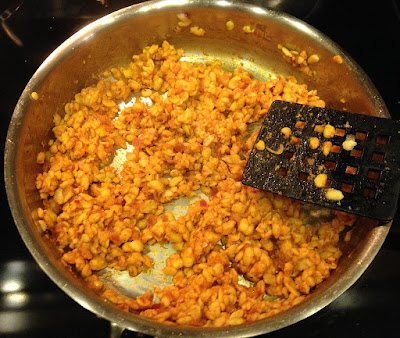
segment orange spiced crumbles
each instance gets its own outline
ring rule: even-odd
[[[252,148],[256,134],[249,135],[248,126],[264,117],[272,101],[278,99],[322,107],[326,104],[312,91],[292,77],[281,77],[265,82],[257,81],[245,70],[224,71],[217,60],[203,65],[180,61],[183,51],[165,42],[160,46],[148,46],[126,67],[112,69],[95,85],[83,89],[65,108],[65,115],[54,115],[54,139],[49,142],[48,150],[38,154],[37,161],[43,164],[43,172],[38,175],[36,184],[44,204],[32,214],[37,224],[54,242],[62,253],[62,260],[80,274],[90,286],[119,307],[164,323],[203,326],[221,326],[241,324],[268,317],[298,304],[337,267],[341,252],[338,247],[339,233],[356,219],[352,216],[337,212],[333,221],[316,226],[303,224],[302,203],[243,186],[240,181],[248,152]],[[153,291],[160,301],[154,304],[154,294],[151,290],[134,300],[105,287],[95,272],[107,268],[128,271],[132,277],[145,272],[154,264],[145,251],[156,242],[172,243],[177,253],[167,259],[164,273],[173,276],[174,285]],[[187,214],[178,218],[164,210],[164,204],[182,196],[193,197],[200,191],[209,195],[209,201],[204,199],[190,204]],[[116,148],[128,148],[126,159],[121,169],[112,164]],[[120,103],[131,99],[133,95],[145,97],[152,101],[138,101],[120,110]],[[246,287],[240,281],[243,277],[250,282]]]

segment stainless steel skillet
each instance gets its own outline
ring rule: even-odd
[[[293,75],[317,90],[329,107],[369,114],[377,112],[382,116],[388,116],[386,108],[379,94],[363,71],[342,50],[326,37],[305,23],[286,15],[246,4],[226,1],[170,1],[149,2],[127,8],[111,14],[87,26],[70,38],[51,54],[34,75],[21,96],[11,121],[5,149],[5,179],[9,201],[16,224],[27,246],[41,267],[60,288],[87,309],[123,327],[157,336],[253,336],[282,328],[309,316],[330,303],[353,284],[368,266],[378,251],[390,227],[378,227],[366,220],[360,220],[354,231],[351,242],[342,247],[344,254],[339,267],[328,280],[321,284],[305,302],[283,313],[255,323],[219,329],[203,329],[187,327],[170,327],[121,311],[87,288],[84,283],[59,262],[57,250],[42,236],[33,224],[30,212],[41,204],[34,185],[35,178],[40,169],[35,160],[42,143],[49,140],[53,113],[62,111],[64,105],[82,88],[97,81],[92,77],[111,67],[126,64],[132,55],[139,52],[146,45],[160,42],[165,39],[179,47],[184,48],[190,60],[199,61],[215,57],[223,61],[227,69],[239,66],[251,71],[260,79],[266,79],[276,74]],[[286,62],[277,48],[278,43],[320,55],[320,62],[315,65],[316,74],[311,77],[298,71]],[[189,13],[194,24],[203,27],[206,31],[205,37],[197,37],[185,31],[176,34],[174,30],[178,21],[176,15],[182,12]],[[245,34],[240,28],[249,24],[256,28],[255,34]],[[237,28],[232,31],[226,31],[225,22],[229,19],[233,20]],[[342,56],[344,63],[340,65],[332,61],[332,57],[338,54]],[[30,96],[32,91],[38,92],[41,99],[33,103]],[[342,81],[339,87],[335,82],[339,77]],[[339,103],[342,97],[346,100],[346,104]]]

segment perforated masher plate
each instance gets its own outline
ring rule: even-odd
[[[400,123],[393,120],[303,105],[281,101],[274,101],[262,125],[255,144],[261,140],[265,141],[266,149],[260,150],[253,147],[242,177],[242,183],[249,186],[315,204],[387,222],[393,219],[396,211],[400,185],[399,157],[400,153]],[[334,138],[324,138],[323,133],[314,130],[316,126],[329,124],[337,128]],[[339,201],[328,200],[325,195],[328,187],[343,191],[344,198]],[[357,144],[352,151],[345,151],[342,145],[348,135],[353,135]],[[315,176],[322,173],[327,174],[328,180],[325,188],[317,188],[314,181]],[[331,152],[326,156],[322,153],[322,144],[327,141],[332,142]],[[310,148],[310,140],[313,136],[320,140],[320,146],[314,150]],[[291,128],[292,137],[286,138],[281,131],[284,127]],[[275,154],[266,148],[277,151],[282,144],[284,151],[280,154]]]

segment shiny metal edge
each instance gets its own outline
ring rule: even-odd
[[[23,209],[16,181],[17,137],[21,129],[25,106],[29,101],[29,95],[33,88],[39,87],[43,79],[49,74],[51,67],[64,59],[78,47],[96,33],[112,25],[117,19],[123,22],[148,13],[169,9],[194,7],[227,8],[248,13],[256,17],[266,18],[277,21],[297,30],[301,29],[305,35],[318,40],[322,45],[335,53],[340,54],[346,63],[357,73],[364,83],[369,95],[374,98],[380,109],[379,113],[386,117],[390,117],[382,98],[368,77],[356,62],[335,43],[316,29],[300,20],[289,15],[260,7],[233,1],[171,0],[158,0],[127,7],[101,18],[86,26],[73,35],[62,44],[43,62],[25,88],[15,108],[9,127],[5,145],[4,160],[4,175],[7,194],[12,214],[19,232],[26,245],[39,265],[50,278],[67,294],[86,309],[122,327],[156,336],[181,336],[204,337],[208,336],[221,337],[233,336],[238,337],[248,337],[271,332],[295,323],[310,316],[329,304],[349,288],[362,274],[372,261],[383,243],[391,225],[375,228],[370,240],[360,254],[360,261],[342,274],[341,280],[336,284],[336,292],[316,297],[309,303],[302,303],[277,316],[249,324],[231,327],[219,328],[201,328],[168,326],[121,310],[106,301],[100,301],[91,297],[69,281],[48,259],[43,249],[32,245],[36,240]]]

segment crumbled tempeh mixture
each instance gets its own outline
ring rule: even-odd
[[[255,141],[257,132],[250,135],[248,125],[264,117],[273,100],[280,99],[303,104],[324,106],[324,102],[312,91],[292,77],[281,77],[265,82],[257,81],[245,70],[224,71],[218,61],[211,61],[205,65],[180,61],[183,51],[165,42],[160,46],[148,46],[125,68],[113,69],[108,73],[113,76],[81,91],[65,108],[65,115],[54,115],[54,139],[50,141],[48,151],[38,154],[38,162],[43,164],[43,173],[39,174],[36,183],[44,205],[32,214],[37,224],[54,242],[62,254],[62,261],[74,268],[92,288],[119,307],[165,323],[201,326],[221,326],[242,324],[271,316],[299,303],[337,267],[341,253],[338,247],[339,232],[356,220],[353,216],[337,212],[333,221],[316,226],[304,225],[300,202],[244,186],[240,182],[247,156]],[[164,272],[173,276],[174,286],[155,290],[161,302],[153,304],[154,294],[150,291],[134,300],[106,288],[95,273],[105,267],[128,271],[132,277],[145,272],[154,264],[145,252],[155,242],[171,242],[178,253],[168,258]],[[187,214],[176,219],[173,214],[164,212],[164,204],[182,196],[194,197],[199,189],[210,196],[210,201],[202,200],[192,203]],[[120,173],[111,165],[117,147],[124,148],[128,143],[135,148],[128,155]],[[138,101],[118,114],[120,103],[133,94],[151,97],[153,104],[147,105]],[[246,286],[238,284],[238,275],[242,275],[253,284]]]

